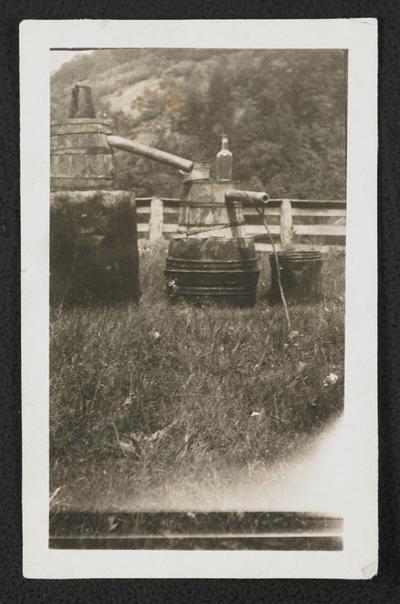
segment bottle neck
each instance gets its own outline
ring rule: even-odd
[[[228,149],[228,138],[225,136],[223,136],[222,139],[221,149]]]

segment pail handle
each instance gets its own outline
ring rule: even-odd
[[[234,286],[239,284],[239,282],[237,278],[230,278],[226,276],[222,278],[224,285],[231,286],[229,285]]]

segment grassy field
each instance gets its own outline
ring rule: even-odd
[[[269,305],[266,296],[269,285],[268,257],[263,255],[257,305],[253,308],[241,309],[171,305],[166,300],[163,273],[165,246],[145,250],[141,255],[141,300],[139,304],[92,308],[52,309],[50,356],[50,466],[52,505],[62,509],[76,508],[105,510],[141,507],[174,507],[175,502],[190,501],[192,506],[220,490],[275,464],[285,464],[343,411],[344,320],[344,255],[338,253],[328,257],[323,267],[324,299],[317,305],[291,305],[292,329],[299,335],[288,338],[282,307]]]

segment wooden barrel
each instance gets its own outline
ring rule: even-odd
[[[254,239],[249,237],[233,238],[219,237],[199,238],[181,238],[177,237],[170,239],[165,274],[167,282],[167,291],[172,301],[182,298],[200,302],[205,300],[242,305],[250,305],[255,303],[258,278],[260,270],[258,264],[255,249]]]
[[[224,181],[204,180],[184,181],[178,223],[178,232],[187,236],[222,237],[246,237],[245,222],[242,207],[242,203],[237,201],[227,202],[225,198],[225,193],[232,189],[232,183]]]
[[[86,303],[131,300],[136,301],[139,296],[139,277],[135,197],[128,191],[95,191],[60,191],[51,193],[50,218],[50,303],[71,305]]]
[[[113,155],[112,150],[107,141],[107,136],[112,133],[109,121],[92,118],[73,118],[63,122],[52,122],[51,127],[51,191],[66,190],[74,190],[113,189]]]
[[[278,258],[279,262],[281,283],[286,299],[293,302],[316,302],[322,298],[322,281],[321,277],[322,257],[321,253],[317,251],[293,251],[284,251],[278,252]],[[272,254],[270,257],[271,275],[271,281],[270,298],[272,302],[278,302],[281,300],[277,275],[276,258]]]

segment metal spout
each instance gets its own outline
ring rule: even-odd
[[[237,190],[230,190],[225,193],[225,198],[227,202],[241,201],[242,202],[250,201],[254,204],[266,204],[270,198],[266,192],[260,192]]]
[[[158,149],[145,145],[139,143],[119,136],[109,135],[107,138],[109,145],[116,148],[143,156],[161,163],[167,164],[185,172],[191,172],[194,163],[191,161]]]

